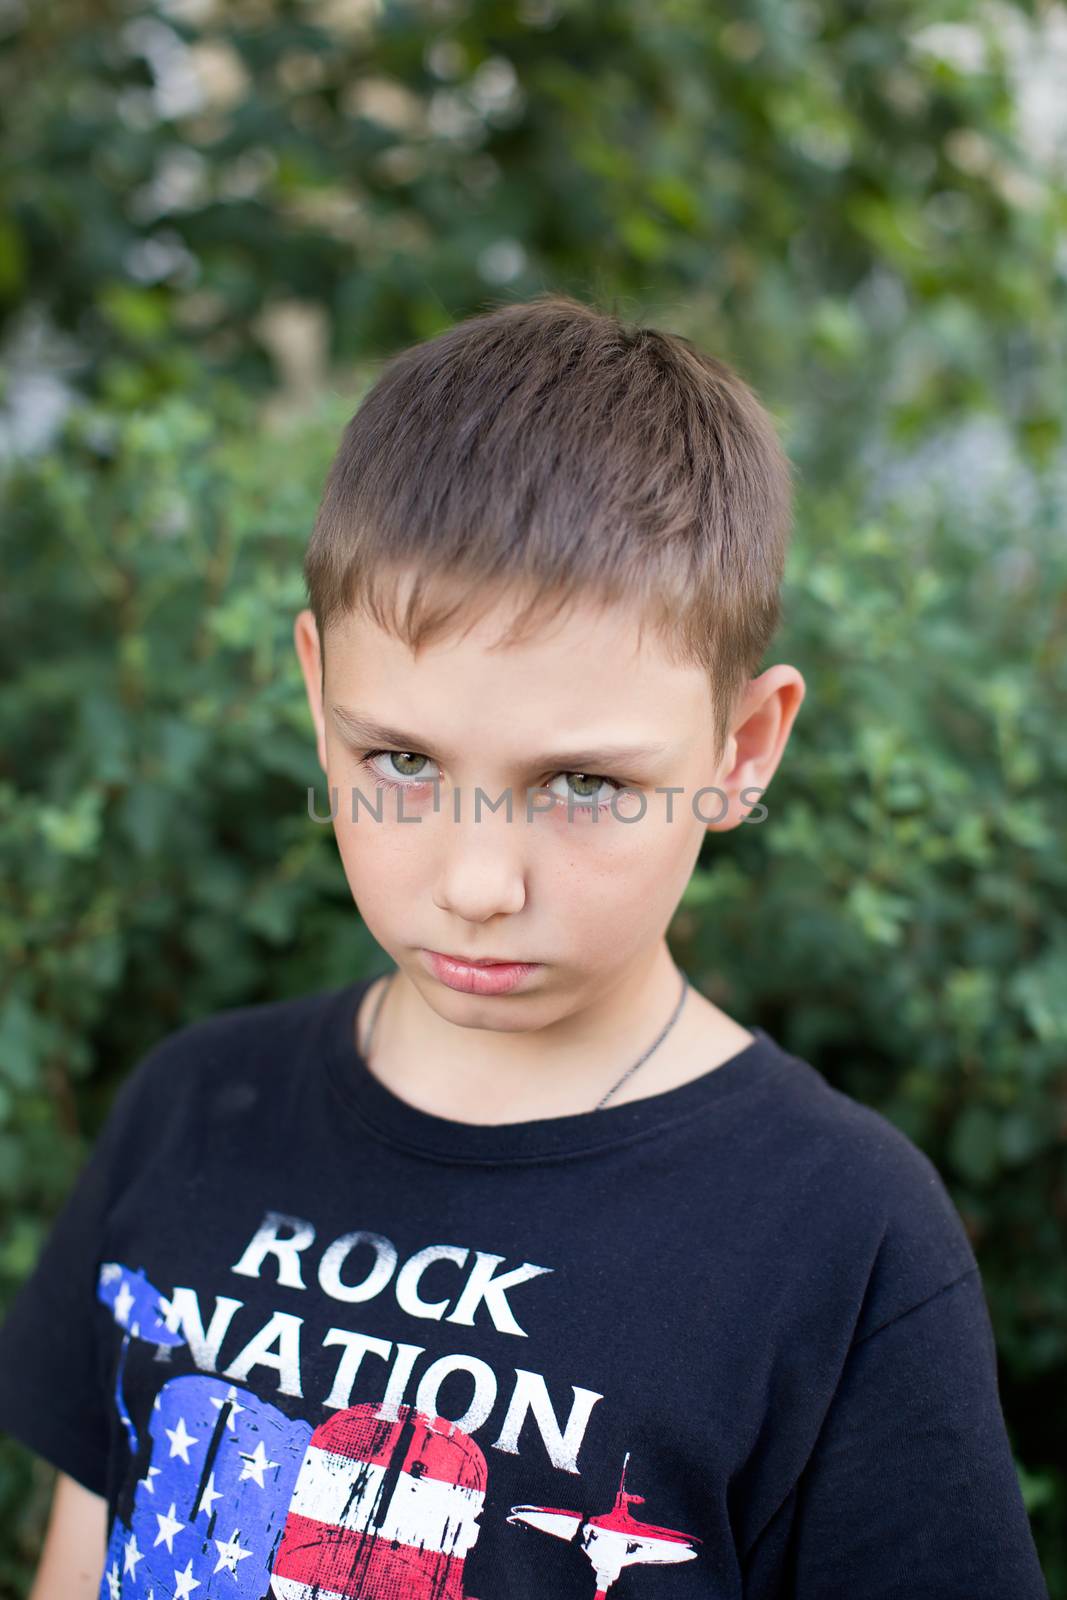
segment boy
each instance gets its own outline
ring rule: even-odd
[[[936,1169],[890,1122],[829,1087],[816,1070],[697,994],[672,961],[666,934],[705,837],[752,816],[779,763],[805,690],[791,665],[753,675],[774,631],[790,515],[789,468],[758,400],[732,371],[680,339],[626,325],[564,296],[546,295],[471,319],[392,360],[344,432],[304,562],[310,602],[294,627],[339,849],[358,912],[393,963],[391,976],[206,1018],[161,1041],[125,1082],[97,1147],[0,1335],[0,1421],[56,1465],[90,1532],[72,1535],[59,1501],[34,1600],[100,1596],[518,1600],[531,1596],[834,1600],[1032,1600],[1046,1595],[999,1406],[993,1341],[977,1263]]]

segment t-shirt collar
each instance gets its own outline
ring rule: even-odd
[[[749,1027],[753,1041],[722,1063],[688,1082],[644,1097],[595,1110],[533,1120],[486,1125],[454,1120],[423,1110],[402,1099],[373,1074],[356,1045],[356,1019],[361,999],[378,975],[360,978],[332,992],[328,1005],[324,1040],[327,1071],[334,1089],[345,1107],[372,1133],[390,1143],[431,1158],[474,1163],[524,1162],[583,1155],[645,1137],[700,1114],[723,1098],[754,1087],[788,1063],[789,1058],[759,1026]]]

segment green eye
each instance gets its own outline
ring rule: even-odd
[[[419,775],[419,770],[425,766],[428,758],[409,752],[387,752],[389,758],[395,765],[402,776],[411,777]],[[416,770],[411,770],[403,764],[411,763]]]
[[[585,804],[580,809],[603,809],[610,804],[613,794],[623,787],[614,780],[599,775],[576,772],[559,773],[547,787],[549,792],[553,793],[561,800],[581,801]],[[552,788],[552,784],[563,781],[569,792],[561,792]],[[601,799],[599,793],[606,785],[611,791]]]
[[[367,771],[381,784],[404,787],[399,780],[410,779],[414,782],[424,775],[424,771],[430,759],[415,752],[385,750],[379,749],[368,752],[360,761],[360,766]],[[377,762],[387,758],[393,763],[394,771],[393,777],[379,766]]]

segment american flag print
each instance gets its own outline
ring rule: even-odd
[[[116,1262],[106,1262],[101,1265],[98,1276],[97,1298],[110,1309],[116,1322],[130,1334],[152,1344],[174,1346],[185,1342],[181,1334],[171,1330],[166,1323],[167,1300],[148,1280],[143,1269],[133,1271]]]
[[[170,1329],[164,1320],[168,1302],[147,1279],[143,1269],[133,1272],[115,1261],[101,1264],[98,1276],[97,1297],[111,1312],[115,1321],[125,1331],[115,1378],[114,1395],[117,1412],[126,1431],[131,1455],[137,1456],[139,1443],[136,1427],[126,1407],[123,1385],[126,1358],[131,1338],[140,1338],[159,1347],[173,1347],[186,1342],[181,1334]]]
[[[99,1595],[101,1600],[170,1600],[261,1599],[269,1590],[271,1564],[282,1534],[287,1511],[312,1429],[305,1420],[289,1418],[250,1392],[210,1375],[191,1374],[168,1379],[155,1398],[150,1426],[151,1462],[137,1484],[130,1524],[114,1519]]]
[[[487,1481],[487,1463],[475,1440],[446,1419],[429,1417],[402,1404],[387,1414],[373,1404],[360,1404],[339,1412],[315,1430],[302,1466],[272,1575],[274,1594],[284,1600],[464,1600],[464,1556],[477,1540]]]
[[[290,1418],[252,1392],[207,1374],[186,1374],[165,1381],[154,1400],[150,1426],[150,1464],[136,1486],[132,1518],[112,1523],[99,1600],[215,1600],[216,1596],[258,1600],[268,1593],[286,1600],[465,1600],[463,1558],[476,1541],[487,1481],[487,1462],[475,1441],[448,1419],[428,1417],[409,1408],[358,1404],[340,1411],[318,1427]],[[130,1338],[171,1346],[185,1342],[164,1323],[168,1302],[140,1271],[110,1261],[100,1268],[97,1292],[125,1333],[115,1397],[135,1455],[138,1436],[121,1395],[121,1375]]]

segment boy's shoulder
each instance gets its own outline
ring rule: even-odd
[[[249,1076],[291,1078],[302,1060],[314,1047],[336,1006],[352,986],[347,985],[314,990],[283,999],[230,1006],[181,1024],[163,1035],[140,1056],[124,1078],[115,1097],[111,1120],[135,1119],[143,1125],[164,1109],[171,1125],[224,1103],[226,1095]]]
[[[874,1186],[887,1194],[901,1184],[909,1188],[917,1182],[935,1188],[941,1181],[934,1163],[887,1115],[835,1086],[813,1061],[790,1053],[771,1036],[763,1034],[776,1058],[787,1068],[775,1078],[775,1095],[781,1120],[791,1133],[799,1158],[815,1167],[823,1163],[833,1164],[841,1177],[852,1176],[862,1186],[864,1179],[874,1180]]]
[[[974,1249],[963,1220],[934,1161],[884,1113],[837,1088],[809,1060],[793,1056],[771,1039],[769,1044],[787,1069],[776,1075],[764,1139],[756,1127],[750,1130],[761,1169],[760,1181],[779,1202],[781,1215],[789,1209],[797,1232],[808,1231],[824,1249],[828,1272],[835,1255],[847,1256],[850,1248],[866,1253],[871,1263],[869,1291],[857,1337],[861,1338],[966,1274],[979,1271]]]

